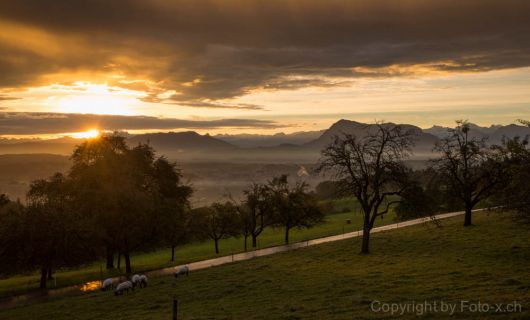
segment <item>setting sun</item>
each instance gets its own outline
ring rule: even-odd
[[[100,131],[96,129],[92,129],[84,132],[80,132],[72,134],[71,135],[72,137],[80,139],[89,139],[98,137],[100,135]]]

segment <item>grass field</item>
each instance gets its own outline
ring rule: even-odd
[[[179,319],[340,319],[397,318],[389,313],[370,311],[371,303],[376,300],[386,303],[407,303],[429,301],[442,301],[459,305],[461,300],[485,304],[518,302],[521,306],[522,313],[489,313],[457,312],[453,318],[484,319],[494,315],[496,319],[530,319],[530,240],[527,227],[514,223],[508,214],[492,213],[476,213],[474,227],[462,228],[462,217],[444,220],[441,227],[427,224],[375,234],[372,238],[372,254],[365,256],[359,255],[360,238],[350,239],[194,272],[187,278],[174,279],[170,277],[152,279],[148,288],[115,298],[110,292],[95,292],[73,297],[59,298],[46,302],[0,311],[0,319],[170,319],[172,296],[179,298]],[[449,317],[448,313],[426,314],[430,318],[444,319]],[[414,312],[403,314],[404,318],[415,318]]]
[[[301,241],[358,230],[362,228],[361,216],[357,209],[356,202],[349,199],[334,200],[334,211],[342,212],[326,216],[326,222],[311,229],[291,230],[290,242]],[[132,255],[132,266],[134,272],[139,272],[167,267],[215,257],[213,240],[200,243],[193,243],[177,248],[175,262],[170,262],[170,248],[147,253],[139,253]],[[120,274],[118,271],[108,272],[104,269],[105,263],[101,261],[82,268],[71,270],[60,270],[56,275],[57,287],[77,284],[110,276],[116,276]],[[0,297],[12,294],[20,293],[37,289],[39,284],[39,274],[17,276],[0,280]],[[258,237],[258,247],[263,248],[283,244],[283,230],[268,228]],[[243,238],[236,239],[232,238],[220,241],[220,255],[226,255],[243,251]],[[377,221],[377,225],[393,223],[395,218],[394,214],[389,214],[382,220]],[[53,288],[55,283],[51,281],[47,284]],[[344,222],[348,219],[352,219],[351,225]],[[249,238],[249,250],[251,247],[251,242]],[[344,212],[348,210],[356,210],[354,211]]]

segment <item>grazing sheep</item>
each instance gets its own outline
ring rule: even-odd
[[[131,281],[133,285],[133,287],[135,287],[139,285],[140,283],[140,275],[136,274],[132,276]]]
[[[140,275],[140,280],[139,284],[140,288],[144,288],[147,287],[148,279],[146,275]]]
[[[121,283],[116,287],[115,294],[116,296],[121,295],[123,295],[124,292],[129,292],[129,290],[134,290],[133,285],[131,281],[126,281]]]
[[[189,270],[188,266],[184,266],[182,267],[177,271],[174,273],[174,275],[177,279],[179,275],[184,275],[188,276],[189,274]]]
[[[103,281],[101,286],[101,290],[105,291],[110,290],[113,288],[113,280],[112,278],[108,278]]]

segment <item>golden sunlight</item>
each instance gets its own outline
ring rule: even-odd
[[[125,89],[121,89],[110,87],[105,84],[95,84],[83,82],[77,82],[71,87],[62,87],[63,95],[55,96],[54,104],[58,106],[58,112],[71,113],[100,114],[130,115],[133,114],[131,106],[137,103],[138,92]]]
[[[100,131],[96,129],[92,129],[84,132],[79,132],[70,134],[73,138],[84,139],[96,138],[97,137],[100,135]]]

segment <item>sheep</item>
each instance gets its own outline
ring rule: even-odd
[[[132,276],[131,281],[133,285],[133,287],[135,287],[139,285],[140,283],[140,275],[136,274]]]
[[[140,280],[139,284],[140,288],[144,288],[147,287],[148,279],[146,275],[140,275]]]
[[[112,278],[107,278],[102,282],[101,289],[103,291],[111,290],[113,287],[114,282]]]
[[[175,278],[178,278],[179,275],[184,275],[188,276],[189,274],[189,270],[188,266],[184,266],[179,269],[179,270],[174,273]]]
[[[134,289],[133,285],[131,281],[126,281],[121,283],[116,287],[115,294],[116,296],[121,295],[126,291],[128,294],[129,290],[129,289],[134,290]]]

